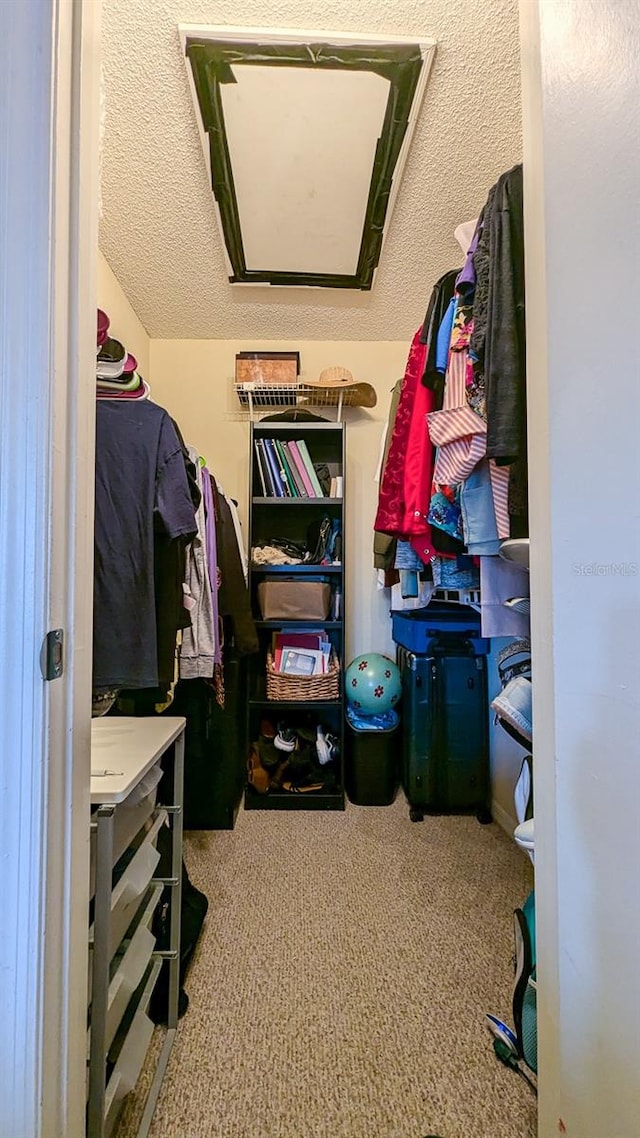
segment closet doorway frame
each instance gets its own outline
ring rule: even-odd
[[[76,1138],[83,1133],[86,1011],[87,911],[93,512],[94,409],[93,374],[95,343],[101,0],[39,0],[0,7],[2,47],[6,60],[39,60],[16,81],[16,70],[0,66],[0,116],[8,106],[11,132],[0,131],[0,147],[13,149],[11,210],[0,212],[0,245],[30,253],[1,268],[5,287],[0,292],[0,362],[18,377],[13,388],[0,377],[9,398],[0,417],[2,479],[0,488],[0,624],[5,631],[0,671],[4,704],[0,725],[0,756],[4,765],[0,849],[13,884],[2,917],[16,933],[0,947],[3,1034],[10,1061],[0,1064],[0,1131],[38,1138]],[[541,974],[538,987],[540,1068],[539,1133],[545,1138],[556,1132],[578,1059],[565,1024],[571,998],[560,967],[559,878],[565,889],[578,848],[568,837],[559,843],[556,758],[555,657],[561,637],[555,633],[553,557],[542,557],[550,530],[551,431],[549,426],[545,261],[544,98],[554,81],[553,64],[562,70],[557,42],[539,42],[544,0],[520,0],[528,308],[540,355],[534,362],[541,389],[530,388],[532,460],[532,551],[533,641],[538,692],[546,699],[548,723],[537,737],[536,836],[544,848],[537,856],[536,878]],[[62,678],[44,685],[36,663],[43,635],[52,626],[66,629],[66,665]],[[0,199],[6,207],[8,179],[0,176]],[[23,644],[14,648],[18,612]],[[557,0],[570,21],[569,0]],[[19,429],[27,412],[29,432]]]
[[[0,1069],[0,1133],[17,1138],[78,1138],[85,1129],[86,1016],[88,946],[91,677],[93,582],[93,480],[95,420],[94,368],[97,255],[100,0],[37,0],[0,5],[0,379],[0,654],[2,792],[0,796],[0,849],[3,935],[0,939],[0,1001],[3,1041]],[[63,672],[58,678],[44,679],[42,645],[48,630],[64,630]]]

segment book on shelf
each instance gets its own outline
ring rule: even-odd
[[[292,649],[284,648],[279,671],[284,674],[302,676],[310,676],[325,673],[324,660],[322,653],[318,651]]]
[[[299,496],[304,498],[309,496],[301,475],[296,465],[290,442],[285,442],[283,445],[288,462],[291,475],[298,491]]]
[[[263,437],[255,440],[256,459],[260,486],[264,497],[287,498],[316,498],[326,496],[321,485],[315,468],[304,440],[286,441],[273,438]],[[343,488],[342,467],[340,463],[323,464],[328,469],[330,479],[329,497],[342,498]]]
[[[304,486],[306,496],[311,497],[316,497],[313,485],[299,449],[297,442],[291,441],[288,445],[294,461],[296,468]]]
[[[264,447],[269,462],[275,489],[275,495],[279,498],[290,496],[287,489],[283,471],[280,465],[280,461],[273,445],[273,440],[266,438],[264,440]]]
[[[313,491],[312,496],[323,497],[323,492],[307,447],[305,440],[296,440],[297,447],[307,472]]]
[[[254,444],[256,455],[256,463],[263,496],[269,496],[271,492],[267,472],[266,463],[266,459],[263,452],[262,444],[262,440],[256,439]]]
[[[275,670],[279,672],[287,671],[291,674],[310,675],[325,674],[328,670],[331,646],[323,631],[295,632],[289,632],[283,629],[272,636],[272,651]],[[306,661],[299,666],[309,667],[308,660],[312,661],[312,667],[310,671],[292,672],[293,662],[298,655],[306,657]]]
[[[267,496],[272,497],[278,497],[274,475],[264,439],[260,439],[255,442],[258,449],[259,459],[264,476],[266,486]]]
[[[273,439],[274,445],[279,455],[282,469],[292,497],[299,497],[299,493],[291,472],[284,444],[279,440]]]

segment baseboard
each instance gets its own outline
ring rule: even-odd
[[[500,825],[503,830],[512,838],[513,832],[517,824],[517,819],[494,800],[492,800],[491,809],[493,820]]]

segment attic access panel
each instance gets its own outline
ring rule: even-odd
[[[180,31],[216,211],[227,256],[230,283],[239,284],[341,288],[367,290],[371,288],[436,45],[393,37],[362,37],[329,34],[180,27]]]

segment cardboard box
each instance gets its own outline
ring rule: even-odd
[[[300,357],[298,352],[240,352],[236,356],[235,380],[240,384],[280,385],[297,386],[300,367]]]

